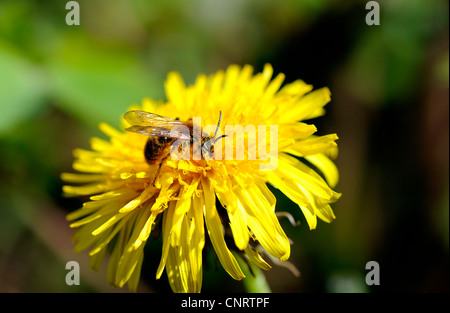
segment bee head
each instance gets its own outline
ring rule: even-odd
[[[221,121],[222,114],[220,110],[219,112],[219,120],[215,131],[213,136],[211,137],[203,137],[202,140],[202,154],[204,159],[208,160],[212,159],[214,152],[214,146],[215,142],[221,138],[226,137],[226,135],[218,136],[217,135]]]

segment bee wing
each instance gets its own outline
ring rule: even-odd
[[[173,138],[185,140],[190,140],[191,137],[190,137],[189,133],[185,133],[181,131],[175,129],[171,129],[163,127],[147,126],[141,126],[135,125],[125,129],[127,131],[139,133],[150,136],[156,136],[160,137],[160,136]]]
[[[138,110],[129,111],[124,114],[124,118],[130,125],[143,126],[149,126],[169,128],[178,125],[184,125],[184,123],[178,120],[166,117],[156,114]]]

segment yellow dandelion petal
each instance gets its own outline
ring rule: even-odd
[[[168,101],[178,110],[180,111],[184,108],[185,100],[184,95],[185,97],[186,87],[184,81],[180,74],[176,72],[171,72],[168,76],[167,80],[165,84],[165,89]]]
[[[278,126],[278,136],[281,138],[291,139],[296,140],[303,139],[313,134],[317,131],[317,129],[314,125],[310,125],[303,123],[287,123]],[[281,148],[279,144],[279,149]]]
[[[272,255],[283,260],[287,259],[290,254],[290,247],[289,240],[280,226],[271,205],[257,187],[252,186],[246,190],[236,190],[235,193],[239,201],[238,204],[239,208],[244,214],[247,224],[263,247],[267,251]]]
[[[140,279],[141,273],[142,264],[144,259],[144,255],[145,254],[141,253],[138,258],[138,260],[136,264],[136,268],[133,272],[129,278],[128,283],[128,284],[130,291],[135,292],[137,291],[138,285]]]
[[[119,213],[126,213],[131,211],[135,209],[149,200],[154,194],[153,190],[150,188],[146,188],[139,196],[129,202],[119,210]]]
[[[99,235],[100,234],[106,230],[111,227],[119,221],[125,214],[122,213],[122,214],[119,213],[112,216],[107,220],[102,223],[99,227],[92,231],[92,235],[95,236]]]
[[[118,281],[121,279],[118,279],[118,265],[121,259],[124,252],[124,248],[126,244],[126,241],[129,237],[132,230],[131,223],[125,225],[123,229],[118,233],[118,237],[113,250],[112,250],[107,269],[107,280],[110,285],[118,286]]]
[[[122,137],[123,133],[117,130],[113,127],[106,123],[100,123],[99,125],[99,129],[106,135],[112,138],[117,138]]]
[[[100,152],[109,150],[111,147],[112,146],[111,143],[103,139],[95,137],[93,137],[90,141],[91,148],[95,151]]]
[[[103,261],[105,256],[107,253],[107,249],[102,248],[104,249],[99,249],[99,251],[97,253],[90,255],[90,267],[96,271],[98,271]]]
[[[142,100],[142,108],[144,111],[151,112],[156,112],[158,105],[152,99],[146,98]],[[136,109],[140,109],[139,105],[136,105]],[[131,111],[134,108],[130,108]]]
[[[279,97],[284,96],[301,97],[312,90],[314,86],[305,83],[304,81],[300,80],[295,80],[295,81],[286,85],[282,88],[278,94]]]
[[[300,99],[297,104],[287,116],[292,120],[299,121],[314,118],[324,114],[323,106],[325,106],[331,99],[331,91],[325,87],[320,89],[313,91],[309,93]]]
[[[270,270],[271,268],[270,264],[267,263],[261,256],[257,251],[250,247],[246,247],[245,252],[249,259],[259,267],[265,270]]]
[[[172,223],[171,238],[171,246],[177,246],[180,244],[180,240],[182,236],[182,223],[185,217],[186,213],[190,210],[192,201],[191,202],[191,198],[186,197],[183,191],[184,187],[180,192],[179,199],[176,203],[176,206],[173,215]]]
[[[201,239],[200,234],[196,234],[197,231],[194,224],[190,218],[195,217],[190,214],[189,215],[185,215],[181,223],[182,238],[180,238],[179,245],[169,247],[166,269],[170,285],[175,292],[200,292],[201,288],[201,274],[202,269],[201,256],[201,250],[197,249],[199,248],[197,239]]]
[[[181,261],[182,261],[181,255],[182,251],[179,247],[169,247],[166,267],[166,271],[170,285],[173,291],[177,293],[187,293],[187,284],[183,281],[182,274],[182,269],[179,267],[182,267]]]
[[[128,221],[128,219],[132,216],[130,215],[126,215],[128,216],[124,216],[117,224],[115,228],[108,233],[101,239],[103,240],[98,240],[96,244],[93,248],[89,253],[90,256],[94,256],[100,252],[104,252],[106,247],[117,234],[118,232],[122,230],[122,229]]]
[[[232,231],[234,239],[236,245],[240,250],[244,250],[247,246],[250,238],[247,224],[244,218],[243,214],[240,209],[235,208],[232,212],[228,211],[228,216],[230,220],[230,227]]]
[[[324,135],[326,136],[314,137],[312,136],[306,139],[298,141],[288,148],[283,150],[286,152],[296,156],[303,157],[310,155],[313,155],[318,153],[322,153],[332,148],[337,146],[336,142],[335,142],[338,138],[336,134]]]
[[[66,173],[62,173],[61,175],[61,179],[66,182],[69,183],[89,183],[106,180],[107,176],[102,174],[97,175],[91,174],[78,174]]]
[[[63,191],[66,196],[80,196],[100,193],[113,189],[118,188],[123,184],[120,182],[116,182],[111,184],[105,183],[87,184],[83,186],[68,186],[70,185],[63,186]]]
[[[136,216],[136,221],[129,237],[124,239],[122,247],[122,254],[119,259],[117,265],[117,270],[114,284],[121,287],[128,281],[133,273],[137,268],[144,246],[141,239],[143,236],[145,241],[149,235],[150,227],[156,216],[154,213],[145,208]]]
[[[285,75],[281,73],[280,73],[272,80],[265,90],[261,98],[261,101],[267,101],[271,99],[276,93],[280,88],[285,78]]]
[[[220,261],[225,270],[230,274],[230,276],[237,280],[244,278],[245,276],[240,268],[238,263],[226,245],[221,222],[216,210],[215,201],[215,196],[208,180],[202,180],[202,184],[204,195],[204,203],[205,221],[209,236]]]
[[[120,199],[129,199],[134,197],[137,193],[136,191],[126,188],[120,188],[110,191],[106,192],[102,194],[91,196],[90,199],[95,201],[88,202],[83,205],[85,206],[94,205],[94,203],[104,203],[102,202],[98,202],[96,201],[106,200],[106,202],[110,202],[113,198]]]
[[[295,182],[299,187],[306,188],[312,191],[316,195],[321,198],[330,200],[337,195],[316,172],[303,163],[292,157],[282,153],[279,156],[278,170],[282,176]]]
[[[200,204],[194,201],[199,201],[196,196],[193,199],[193,204],[187,215],[187,221],[189,221],[189,229],[190,233],[189,238],[189,245],[190,243],[189,253],[191,268],[191,277],[193,281],[193,292],[200,292],[202,284],[202,271],[203,267],[202,262],[202,252],[205,244],[204,227],[203,211],[198,209]]]
[[[156,279],[160,278],[166,265],[167,260],[169,252],[170,244],[170,234],[172,227],[171,223],[172,223],[176,202],[172,201],[164,212],[163,214],[162,229],[162,237],[163,239],[162,254],[159,266],[158,267],[156,275]]]
[[[310,229],[315,229],[317,224],[316,212],[314,210],[308,203],[308,199],[302,191],[298,184],[294,181],[285,178],[281,172],[280,174],[278,170],[273,173],[268,174],[268,179],[270,183],[281,191],[290,199],[297,204],[298,204],[305,217]]]
[[[337,184],[339,180],[339,173],[337,167],[334,162],[331,161],[329,157],[324,154],[316,154],[310,155],[305,157],[305,159],[318,168],[324,176],[330,187],[334,188]]]

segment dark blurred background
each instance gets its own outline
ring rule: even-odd
[[[90,269],[87,252],[75,254],[70,237],[72,232],[64,215],[82,205],[82,199],[66,199],[61,196],[60,172],[71,171],[72,151],[76,147],[89,148],[89,137],[102,135],[96,126],[103,121],[118,127],[120,117],[132,103],[140,103],[144,97],[164,99],[163,83],[169,70],[179,71],[188,83],[193,83],[198,72],[210,74],[231,64],[251,64],[259,72],[265,63],[271,63],[276,73],[285,72],[287,83],[300,78],[317,88],[328,86],[333,93],[326,115],[314,121],[321,134],[338,133],[340,154],[336,161],[341,178],[336,190],[344,194],[333,207],[337,218],[331,225],[320,221],[316,230],[310,231],[297,206],[278,193],[278,210],[289,211],[302,224],[295,228],[283,218],[282,225],[294,243],[290,260],[302,274],[296,278],[287,268],[275,266],[266,275],[273,292],[449,292],[449,59],[448,0],[400,0],[378,1],[381,9],[379,26],[368,26],[365,21],[367,1],[307,0],[196,0],[132,1],[80,0],[80,26],[66,26],[66,1],[0,0],[0,292],[126,292],[128,288],[118,289],[106,285],[105,266],[97,273]],[[161,253],[161,240],[150,240],[146,247],[140,291],[170,291],[165,274],[156,282],[154,278]],[[203,292],[244,291],[242,283],[233,281],[210,255],[204,271]],[[71,260],[81,263],[81,282],[80,286],[67,286],[65,263]],[[380,286],[366,286],[367,261],[377,261],[380,266]]]

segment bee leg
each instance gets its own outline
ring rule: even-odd
[[[158,177],[162,166],[170,155],[170,153],[169,153],[163,157],[159,163],[158,168],[155,173],[153,178],[152,185],[153,186],[155,187],[155,183],[157,178]]]

